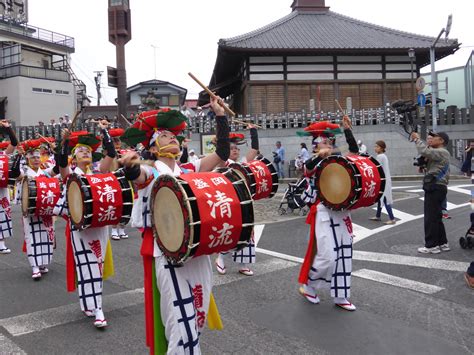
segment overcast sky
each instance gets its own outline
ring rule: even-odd
[[[203,83],[208,83],[215,63],[218,40],[243,34],[268,24],[291,13],[291,0],[130,0],[132,12],[132,39],[126,46],[127,86],[155,78],[154,46],[156,46],[156,78],[188,89],[188,98],[197,98],[200,88],[186,74],[192,71]],[[115,48],[108,40],[107,14],[108,0],[29,0],[29,24],[74,37],[76,51],[72,56],[72,65],[78,77],[86,83],[93,104],[97,103],[93,71],[105,71],[102,80],[103,104],[114,104],[116,89],[107,87],[106,70],[107,65],[115,67]],[[465,65],[474,46],[474,32],[473,28],[474,0],[431,1],[395,0],[325,0],[332,11],[367,22],[413,33],[435,37],[446,24],[448,15],[453,13],[453,24],[449,38],[457,38],[463,48],[455,54],[436,63],[436,70]]]

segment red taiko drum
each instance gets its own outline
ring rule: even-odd
[[[25,217],[29,215],[42,216],[53,216],[53,210],[60,196],[60,182],[58,178],[52,177],[52,178],[45,176],[38,176],[34,178],[26,177],[23,178],[21,193],[21,204],[22,212]]]

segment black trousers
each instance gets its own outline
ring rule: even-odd
[[[473,261],[468,268],[467,272],[469,276],[474,277],[474,261]]]
[[[443,185],[435,185],[434,191],[426,192],[425,190],[424,209],[424,220],[425,242],[425,247],[430,248],[447,243],[446,233],[442,218],[442,204],[447,195],[447,187]]]

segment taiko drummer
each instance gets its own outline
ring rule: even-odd
[[[125,166],[125,173],[128,179],[136,183],[139,189],[137,202],[134,206],[132,226],[143,228],[143,239],[141,253],[143,257],[145,276],[145,294],[146,340],[151,352],[175,354],[188,353],[200,354],[199,336],[203,329],[209,308],[212,285],[212,269],[209,255],[204,255],[193,258],[180,266],[172,265],[159,248],[153,236],[150,205],[153,182],[158,176],[164,174],[178,176],[185,172],[178,166],[177,161],[180,151],[179,137],[186,127],[186,117],[176,110],[163,109],[141,113],[136,122],[125,134],[124,138],[137,137],[136,141],[127,141],[131,146],[141,142],[147,148],[154,158],[153,167],[139,163],[137,154],[126,154],[119,162]],[[186,165],[187,172],[208,172],[229,159],[229,126],[219,98],[211,99],[211,106],[216,115],[217,137],[216,152],[196,161],[191,165]],[[153,309],[158,296],[161,295],[158,309]]]
[[[311,179],[308,188],[303,195],[306,201],[312,205],[306,222],[311,225],[310,232],[309,244],[299,276],[299,282],[302,286],[299,291],[309,302],[316,304],[320,302],[317,292],[322,289],[329,289],[335,305],[353,312],[356,308],[348,299],[350,295],[352,260],[352,242],[353,234],[351,217],[349,211],[333,211],[319,201],[315,187],[315,180],[319,177],[314,175],[317,164],[330,155],[335,153],[335,137],[337,133],[342,133],[338,125],[324,121],[314,123],[304,129],[308,135],[313,136],[313,143],[316,147],[316,156],[305,163],[305,176]],[[358,153],[358,147],[350,128],[350,120],[346,115],[343,120],[344,133],[351,153]]]
[[[234,163],[241,162],[248,162],[254,160],[257,156],[259,152],[259,147],[258,132],[256,126],[249,124],[248,127],[250,130],[251,146],[246,155],[240,160],[240,149],[239,145],[245,144],[245,136],[242,134],[234,133],[230,133],[229,137],[230,141],[230,155],[225,165],[227,166]],[[253,276],[254,272],[250,269],[249,264],[254,264],[256,260],[255,245],[252,237],[251,243],[246,247],[239,251],[232,252],[232,260],[239,265],[239,273],[248,276]],[[218,273],[222,275],[226,274],[225,257],[228,253],[219,253],[215,263]]]
[[[66,248],[67,288],[69,292],[74,291],[76,287],[75,278],[77,278],[77,287],[81,309],[87,317],[94,317],[94,324],[98,329],[108,325],[103,310],[102,298],[103,288],[103,279],[112,273],[111,269],[113,268],[111,255],[106,251],[110,250],[108,226],[104,226],[79,230],[71,221],[66,200],[66,189],[64,188],[61,198],[56,205],[55,214],[65,216],[67,221],[66,238],[67,243]],[[100,161],[100,171],[92,171],[93,161],[102,158],[94,152],[101,144],[100,138],[92,135],[85,131],[71,132],[63,129],[63,137],[58,158],[58,163],[63,181],[67,181],[68,177],[73,173],[81,176],[85,176],[109,171],[116,154],[112,140],[107,130],[107,124],[102,121],[99,125],[102,135],[102,142],[106,155]],[[72,167],[69,166],[68,152],[71,147]]]
[[[20,153],[16,159],[18,160],[20,155],[24,154],[26,158],[26,164],[22,173],[20,170],[20,164],[15,162],[11,173],[11,177],[16,177],[19,181],[17,185],[17,203],[23,202],[23,198],[27,201],[30,199],[26,192],[24,197],[23,191],[28,188],[29,178],[41,182],[40,191],[41,193],[32,199],[37,206],[41,206],[37,214],[31,214],[25,213],[23,217],[24,238],[27,256],[32,270],[32,279],[38,280],[49,271],[48,267],[52,260],[55,241],[55,232],[53,214],[53,209],[59,197],[59,190],[60,184],[58,179],[53,177],[58,174],[58,167],[52,167],[45,169],[41,169],[41,154],[40,150],[41,140],[28,140],[21,143],[18,149]]]
[[[6,239],[12,237],[13,231],[11,215],[10,194],[8,183],[9,157],[14,151],[18,143],[15,133],[10,124],[3,119],[0,123],[0,133],[5,136],[8,136],[10,140],[0,142],[0,168],[1,172],[0,181],[0,255],[5,254],[11,254],[11,249],[6,246]],[[17,161],[17,165],[21,162]]]

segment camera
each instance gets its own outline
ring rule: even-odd
[[[413,165],[419,167],[419,168],[423,168],[426,167],[427,163],[427,161],[425,157],[420,155],[417,156],[412,159],[414,160]]]

